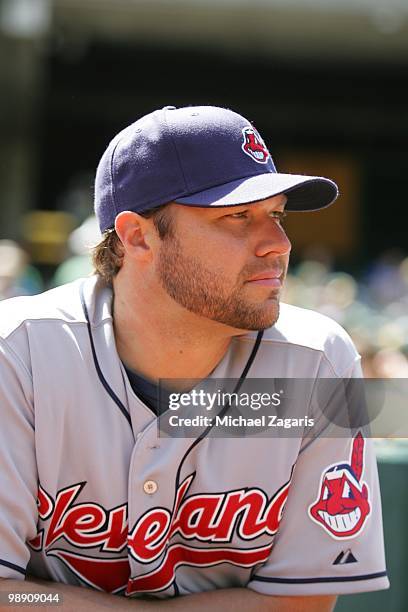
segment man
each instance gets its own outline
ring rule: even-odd
[[[66,609],[114,609],[234,610],[332,610],[336,594],[387,588],[376,464],[370,442],[360,434],[346,437],[215,437],[213,424],[204,423],[195,437],[162,436],[157,429],[157,415],[168,416],[156,394],[160,379],[173,391],[186,390],[177,379],[237,379],[236,390],[248,379],[341,379],[360,375],[358,354],[347,335],[337,324],[316,313],[278,304],[288,265],[290,244],[281,223],[286,210],[315,210],[328,205],[337,197],[337,186],[326,178],[277,174],[268,150],[256,129],[244,118],[229,110],[213,107],[163,108],[140,119],[116,136],[101,159],[96,176],[95,205],[103,240],[93,253],[97,275],[35,297],[11,299],[1,304],[1,487],[0,568],[5,592],[34,589],[44,594],[56,591],[63,595]],[[228,415],[228,402],[220,411]]]

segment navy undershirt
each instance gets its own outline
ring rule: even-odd
[[[144,404],[154,412],[157,416],[168,409],[168,402],[166,397],[166,393],[163,393],[164,390],[161,391],[161,406],[159,410],[159,386],[153,382],[141,376],[134,371],[130,369],[123,363],[125,369],[131,386],[134,392]]]

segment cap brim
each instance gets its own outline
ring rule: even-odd
[[[293,211],[312,211],[327,207],[334,202],[338,195],[338,186],[328,178],[310,176],[274,173],[266,173],[240,179],[183,197],[173,200],[178,203],[192,206],[205,207],[215,207],[239,205],[262,200],[280,194],[286,194],[288,199],[286,210]]]

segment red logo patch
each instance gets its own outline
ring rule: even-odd
[[[250,127],[246,127],[242,129],[243,137],[242,150],[254,160],[255,162],[264,164],[268,162],[270,155],[268,150],[265,144],[258,133],[254,128]]]
[[[360,431],[354,438],[349,463],[336,464],[330,467],[322,475],[319,495],[315,502],[309,507],[309,514],[313,521],[320,525],[335,539],[353,538],[360,533],[371,510],[369,499],[369,490],[367,484],[361,481],[364,465],[364,451],[365,441]]]

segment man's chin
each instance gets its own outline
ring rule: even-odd
[[[235,323],[232,327],[238,332],[236,335],[242,335],[248,332],[255,331],[262,331],[274,326],[278,320],[280,311],[279,302],[277,302],[273,312],[265,313],[254,314],[249,318],[240,322]]]

